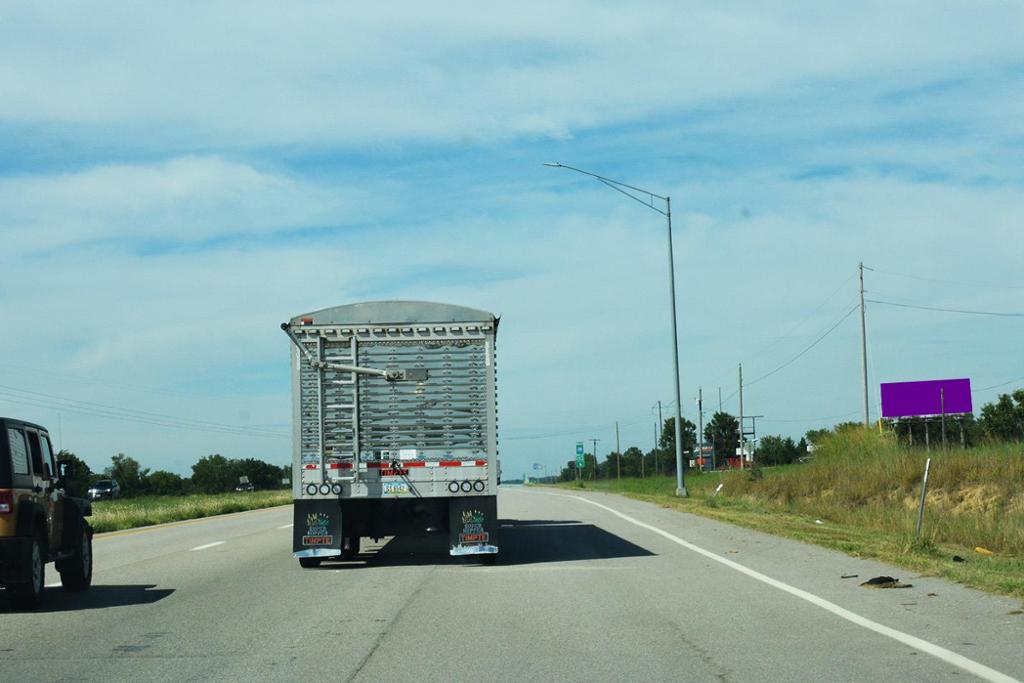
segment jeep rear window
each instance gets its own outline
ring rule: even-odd
[[[12,470],[13,474],[18,475],[29,475],[29,470],[28,450],[23,431],[8,426],[7,433]]]

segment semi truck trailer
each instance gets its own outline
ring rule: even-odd
[[[294,555],[303,567],[316,567],[326,558],[347,559],[359,552],[360,539],[446,533],[450,556],[477,555],[482,562],[493,562],[499,550],[497,527],[498,452],[495,341],[499,318],[489,312],[461,306],[419,301],[379,301],[347,304],[297,315],[280,326],[292,341]]]

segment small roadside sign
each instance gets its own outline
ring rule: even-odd
[[[583,442],[576,442],[576,466],[580,468],[584,467],[584,446]]]

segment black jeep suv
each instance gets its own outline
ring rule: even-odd
[[[45,564],[55,562],[64,590],[80,591],[90,587],[92,574],[92,530],[85,518],[91,515],[91,505],[87,500],[67,496],[65,478],[71,473],[58,471],[47,430],[41,426],[18,420],[0,417],[0,585],[4,588],[11,606],[16,609],[30,609],[40,605],[45,583]]]

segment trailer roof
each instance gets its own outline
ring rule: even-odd
[[[332,307],[294,316],[291,322],[296,325],[304,318],[313,318],[313,324],[335,324],[346,325],[369,324],[388,324],[470,322],[482,323],[487,322],[497,323],[497,316],[487,311],[449,304],[423,301],[371,301]]]

